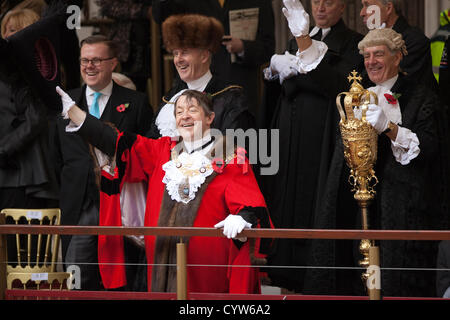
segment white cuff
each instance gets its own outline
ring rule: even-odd
[[[101,169],[109,173],[114,176],[114,169],[113,164],[110,157],[98,149],[96,148],[94,148],[94,152],[97,159],[98,164]]]
[[[68,132],[77,132],[83,125],[85,120],[83,120],[83,121],[78,127],[74,122],[70,121],[69,124],[66,126],[65,131]]]
[[[315,69],[319,65],[328,49],[327,45],[323,41],[312,40],[312,45],[305,50],[301,52],[297,51],[296,55],[298,58],[297,64],[297,68],[298,72],[304,74],[309,72]]]
[[[272,70],[269,66],[263,70],[264,78],[266,80],[271,81],[275,80],[279,78],[279,74],[278,73],[274,75],[272,74]]]
[[[419,155],[420,151],[419,145],[420,143],[417,137],[418,136],[409,129],[398,126],[398,131],[397,136],[395,141],[391,141],[391,147],[394,156],[397,162],[401,163],[402,165],[406,165],[410,163],[410,161],[417,157]]]

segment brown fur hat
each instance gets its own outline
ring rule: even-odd
[[[172,15],[165,20],[162,25],[162,34],[163,40],[166,50],[170,52],[175,49],[180,48],[196,48],[207,49],[214,53],[220,48],[222,38],[224,34],[224,29],[220,21],[215,18],[196,14],[182,14],[178,15]]]

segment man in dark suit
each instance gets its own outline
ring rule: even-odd
[[[146,95],[120,86],[112,81],[112,73],[118,63],[116,44],[103,36],[96,35],[87,38],[81,42],[80,61],[80,71],[85,84],[82,88],[73,89],[70,93],[78,105],[103,121],[111,123],[120,130],[128,130],[135,133],[143,134],[149,129],[152,117],[152,110],[149,105]],[[57,124],[58,128],[59,148],[61,165],[60,177],[61,181],[60,204],[62,211],[62,225],[98,225],[99,219],[99,189],[97,183],[102,163],[101,157],[78,135],[70,132],[67,120],[62,119]],[[97,264],[97,236],[84,236],[62,237],[62,243],[63,257],[67,265],[76,264],[81,268],[81,289],[88,290],[95,290],[101,288],[99,273]]]
[[[192,13],[200,14],[213,17],[219,20],[223,25],[225,33],[223,44],[213,56],[211,69],[214,74],[233,83],[243,86],[246,94],[249,98],[251,112],[255,115],[258,111],[258,103],[259,99],[257,87],[257,81],[260,70],[260,66],[268,62],[275,49],[274,17],[271,0],[159,0],[153,0],[152,5],[153,19],[160,24],[168,17],[173,14]],[[230,13],[235,13],[245,9],[254,9],[258,10],[256,35],[254,39],[249,39],[245,40],[230,36]],[[248,22],[245,27],[250,27]]]

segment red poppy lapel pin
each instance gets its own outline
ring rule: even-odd
[[[397,100],[400,98],[401,94],[393,93],[392,95],[387,93],[385,94],[384,95],[389,105],[390,104],[395,105],[397,104]]]
[[[123,112],[129,107],[129,103],[125,103],[127,104],[122,104],[116,107],[116,110],[119,112]]]

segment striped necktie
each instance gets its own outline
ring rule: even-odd
[[[92,104],[90,108],[90,114],[94,116],[99,119],[100,117],[100,113],[98,101],[99,97],[103,94],[99,92],[95,92],[94,95],[94,99]]]

